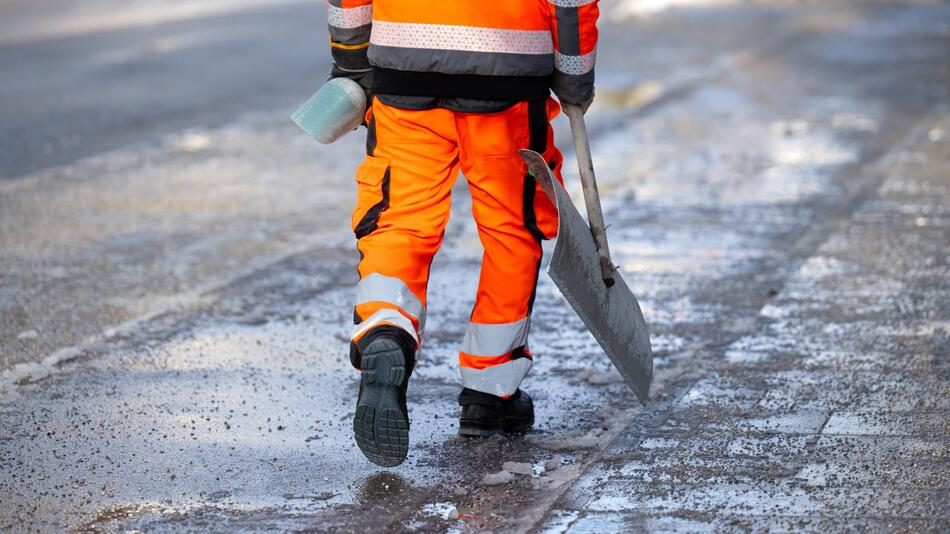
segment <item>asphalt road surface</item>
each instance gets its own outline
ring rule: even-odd
[[[296,130],[286,117],[319,85],[329,67],[323,8],[318,2],[109,0],[101,2],[11,0],[0,5],[0,466],[0,530],[262,531],[801,532],[875,531],[946,532],[950,527],[950,6],[940,2],[700,3],[654,11],[606,1],[598,68],[598,98],[588,117],[613,254],[651,326],[657,373],[650,405],[641,407],[547,277],[541,276],[531,345],[539,360],[523,387],[537,400],[537,428],[526,436],[475,441],[456,438],[457,350],[474,295],[480,250],[464,180],[457,185],[445,246],[433,265],[427,340],[410,388],[411,447],[408,462],[388,471],[368,464],[353,444],[350,428],[358,376],[349,366],[346,349],[357,257],[348,224],[363,132],[325,148]],[[556,134],[573,170],[564,120]],[[569,189],[580,199],[576,175],[568,173]]]

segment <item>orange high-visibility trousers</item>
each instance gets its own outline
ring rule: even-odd
[[[360,275],[352,338],[354,351],[358,351],[360,338],[380,324],[401,328],[421,344],[425,324],[426,292],[431,260],[440,247],[450,211],[450,192],[460,169],[468,181],[472,199],[472,208],[484,252],[475,305],[460,348],[459,361],[462,386],[505,398],[514,393],[533,364],[527,342],[530,318],[541,260],[541,241],[557,235],[557,210],[528,171],[517,150],[527,147],[543,154],[559,180],[562,156],[554,144],[550,122],[560,110],[553,99],[517,103],[505,111],[494,113],[464,113],[446,109],[408,110],[388,106],[375,99],[368,114],[367,158],[357,171],[358,198],[352,221],[361,258],[358,269]]]

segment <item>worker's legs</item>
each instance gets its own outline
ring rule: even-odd
[[[460,352],[460,371],[463,388],[505,398],[514,394],[533,364],[527,342],[530,318],[541,260],[541,240],[555,237],[557,230],[557,214],[554,206],[533,178],[528,174],[518,149],[529,148],[543,154],[559,179],[562,156],[554,145],[550,121],[560,110],[555,101],[521,102],[504,112],[488,114],[456,114],[462,170],[469,182],[473,203],[473,210],[484,252],[476,301]]]
[[[353,420],[354,438],[359,448],[370,461],[387,468],[402,463],[408,455],[409,427],[407,388],[425,323],[426,293],[430,264],[441,243],[444,229],[449,217],[451,187],[458,172],[455,116],[447,110],[408,111],[389,107],[376,100],[370,112],[366,160],[357,171],[358,199],[352,222],[360,254],[358,295],[354,315],[355,325],[351,341],[351,361],[361,372],[360,388]]]
[[[361,257],[359,268],[360,279],[354,317],[355,325],[352,337],[351,356],[354,366],[359,367],[359,342],[367,332],[385,324],[400,329],[411,335],[417,347],[424,327],[427,285],[431,261],[440,246],[450,210],[450,192],[458,172],[456,129],[453,112],[440,109],[412,111],[389,107],[375,100],[370,114],[366,161],[357,170],[358,202],[353,214],[352,223]]]

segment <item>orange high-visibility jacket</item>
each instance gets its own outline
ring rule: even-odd
[[[547,97],[551,88],[561,100],[578,103],[592,96],[597,35],[596,23],[599,13],[597,0],[509,0],[494,2],[480,2],[469,0],[328,0],[328,11],[332,54],[338,67],[352,72],[374,68],[374,92],[381,94],[476,98],[496,100],[529,100]]]

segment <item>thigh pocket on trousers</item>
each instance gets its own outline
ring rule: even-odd
[[[390,167],[388,159],[371,156],[367,156],[366,160],[359,167],[356,174],[357,190],[357,204],[352,216],[352,229],[358,239],[370,234],[376,229],[380,215],[389,207]]]

